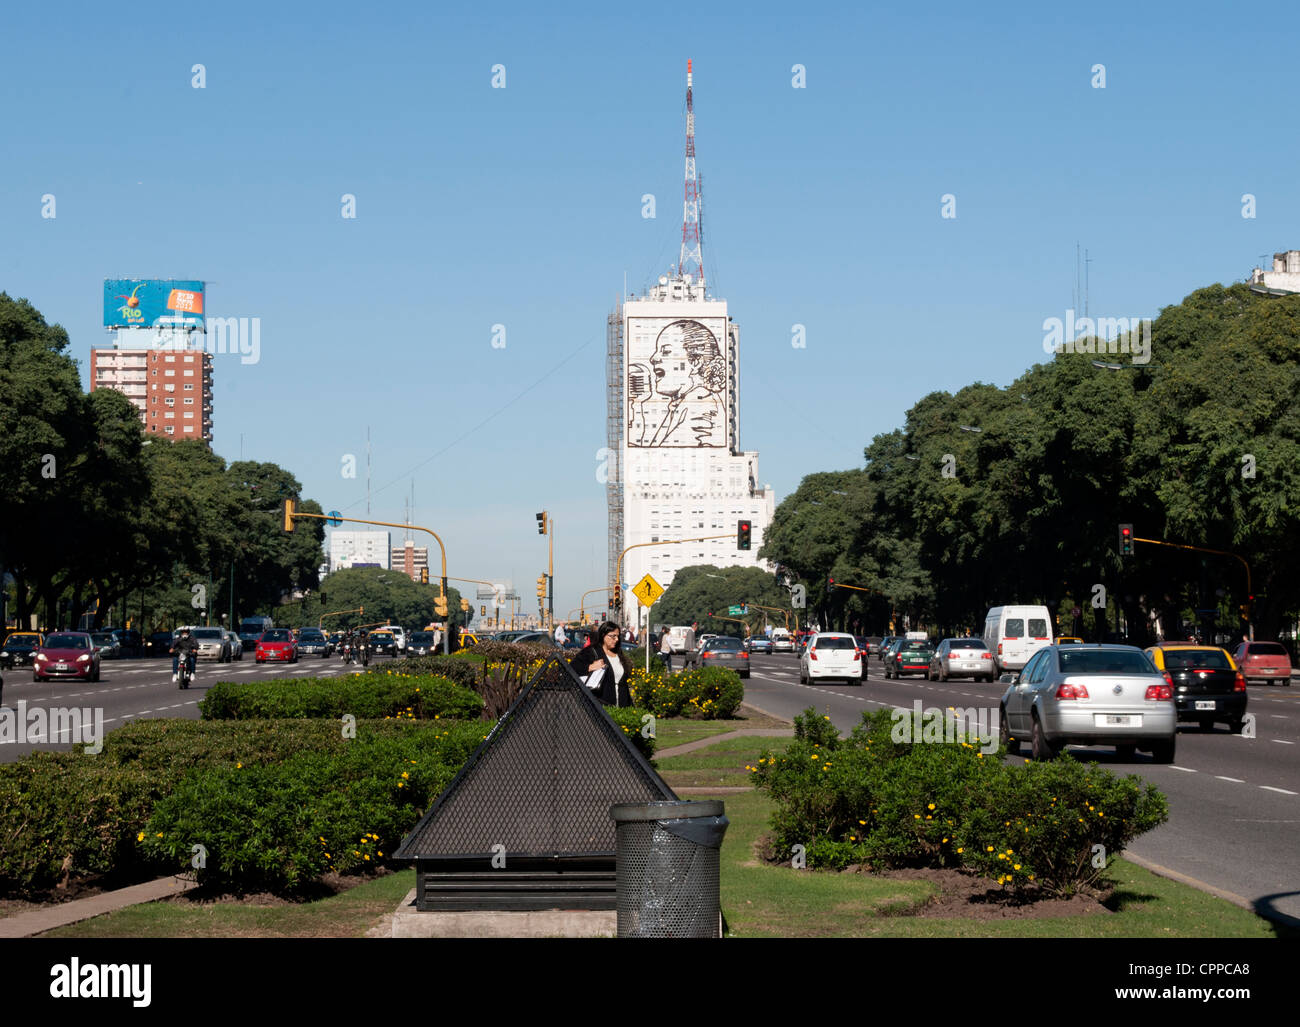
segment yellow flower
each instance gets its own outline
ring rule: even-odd
[[[159,838],[163,837],[163,833],[161,832],[157,832],[156,837],[160,837]]]
[[[927,808],[930,810],[934,810],[935,809],[935,805],[934,803],[930,803]]]
[[[402,775],[401,775],[403,779],[409,779],[409,772],[403,772]]]
[[[960,853],[964,852],[963,847],[957,847],[956,852],[960,854]]]
[[[242,767],[242,762],[237,762],[237,769],[243,768]]]
[[[987,849],[987,851],[994,851],[994,847],[992,846],[988,846]]]
[[[1015,870],[1019,871],[1021,869],[1021,865],[1017,863],[1013,865]]]
[[[144,832],[142,831],[138,834],[137,841],[139,842],[143,841],[144,836]]]
[[[369,856],[371,855],[367,854],[363,857],[365,861],[369,861],[371,857]]]

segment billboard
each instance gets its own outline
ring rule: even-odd
[[[682,447],[727,447],[728,367],[725,347],[726,323],[724,318],[631,318],[629,326],[627,356],[627,402],[626,431],[627,446],[637,448]]]
[[[202,330],[204,323],[204,282],[188,280],[124,280],[106,279],[104,283],[104,327],[109,328],[132,327],[191,327]]]

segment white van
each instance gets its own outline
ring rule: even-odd
[[[670,645],[674,654],[680,654],[694,651],[696,642],[694,628],[687,626],[671,626],[669,630]]]
[[[794,646],[790,631],[783,627],[773,628],[770,636],[773,644],[773,652],[794,652]]]
[[[994,656],[997,674],[1021,670],[1038,650],[1051,644],[1053,639],[1053,622],[1046,606],[1005,606],[988,610],[983,633],[983,640]]]

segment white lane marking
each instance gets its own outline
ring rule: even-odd
[[[1277,739],[1272,739],[1270,740],[1278,744],[1282,744],[1291,745],[1295,744],[1294,742],[1285,740]]]
[[[1258,786],[1263,790],[1267,790],[1283,794],[1295,796],[1299,793],[1285,789],[1269,786]]]
[[[1245,783],[1243,779],[1238,779],[1221,775],[1215,775],[1216,779],[1222,780],[1234,783]]]
[[[1170,769],[1190,773],[1197,773],[1198,771],[1194,769],[1179,766],[1170,764]]]

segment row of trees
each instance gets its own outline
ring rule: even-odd
[[[1033,367],[1005,389],[977,382],[954,393],[928,394],[909,410],[902,428],[876,437],[865,449],[865,469],[811,474],[780,504],[760,554],[803,583],[822,623],[882,633],[895,613],[946,632],[980,627],[988,607],[1009,602],[1041,602],[1067,614],[1059,628],[1099,638],[1120,607],[1133,641],[1151,640],[1157,618],[1169,638],[1199,610],[1218,609],[1218,630],[1240,635],[1239,606],[1252,607],[1257,637],[1273,637],[1296,620],[1300,598],[1300,296],[1267,299],[1237,285],[1203,288],[1153,321],[1151,363],[1099,369],[1087,353],[1063,353]],[[1236,559],[1138,542],[1134,556],[1120,557],[1116,529],[1132,522],[1137,537],[1227,551],[1246,559],[1252,576],[1249,590],[1242,564]],[[829,579],[875,589],[878,594],[829,587]],[[1076,606],[1084,615],[1072,623],[1068,613]]]
[[[293,627],[323,627],[329,630],[346,629],[368,624],[390,623],[417,630],[431,623],[444,621],[436,614],[435,600],[439,593],[438,579],[433,577],[428,585],[416,582],[403,572],[372,567],[335,570],[322,584],[320,595],[282,606],[277,616],[277,624]],[[472,603],[468,611],[461,611],[461,593],[449,584],[447,592],[452,624],[467,627],[476,612]],[[336,613],[322,621],[322,614]]]
[[[4,496],[0,530],[0,580],[10,574],[12,611],[20,624],[59,625],[94,604],[99,625],[113,608],[136,615],[142,628],[202,619],[202,611],[226,612],[233,604],[236,617],[272,612],[286,592],[315,588],[322,555],[323,522],[303,521],[291,535],[280,530],[282,500],[299,496],[301,486],[291,473],[272,463],[226,462],[200,441],[173,442],[145,436],[136,408],[120,393],[105,388],[85,394],[65,329],[48,323],[29,303],[0,293],[0,495]],[[322,512],[310,499],[298,505],[305,512]]]

